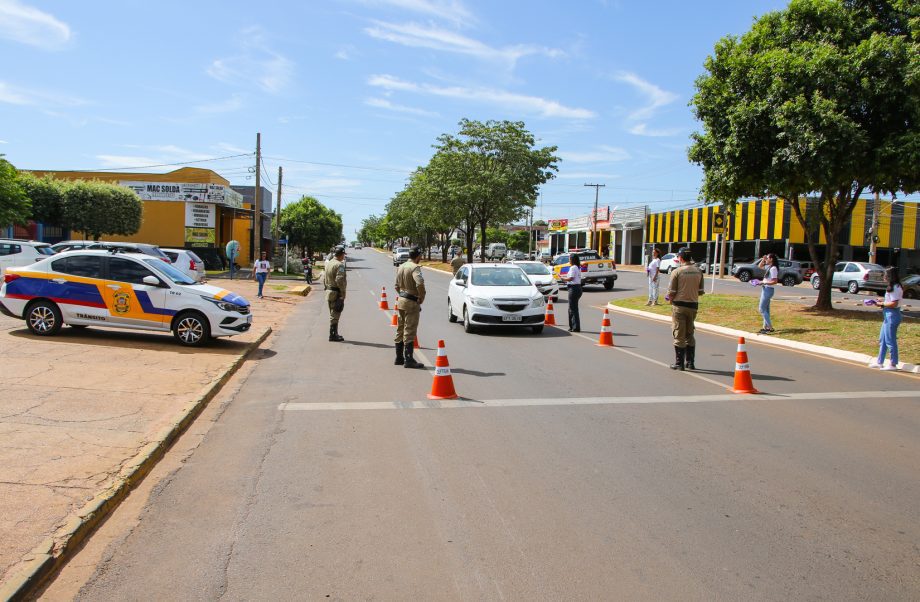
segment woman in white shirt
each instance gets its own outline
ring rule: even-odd
[[[569,332],[580,332],[580,318],[578,302],[582,294],[582,286],[580,257],[575,253],[570,254],[570,266],[566,274],[561,278],[568,283],[568,304]]]
[[[899,305],[903,296],[903,292],[898,271],[896,267],[888,267],[885,272],[885,279],[887,283],[887,289],[881,306],[883,313],[883,322],[881,327],[879,339],[880,345],[879,354],[877,360],[869,364],[869,368],[879,368],[883,370],[898,370],[898,355],[897,332],[902,316]],[[890,350],[890,362],[885,365],[885,356]]]
[[[258,281],[258,298],[263,298],[263,288],[269,272],[270,270],[270,263],[267,259],[267,254],[263,250],[259,259],[254,262],[252,273],[252,278]]]
[[[659,289],[660,257],[661,253],[656,247],[652,252],[652,259],[647,268],[649,294],[646,306],[658,305]]]
[[[770,314],[770,304],[774,294],[774,287],[778,281],[777,256],[773,253],[769,253],[762,258],[757,266],[765,270],[765,275],[760,284],[762,287],[759,310],[763,318],[763,326],[758,334],[769,334],[774,332],[772,325]]]

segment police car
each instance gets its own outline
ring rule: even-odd
[[[214,286],[198,283],[171,265],[151,255],[100,250],[84,250],[60,253],[31,265],[7,270],[0,286],[0,312],[26,321],[28,327],[35,335],[48,336],[57,334],[64,323],[73,327],[99,326],[172,332],[180,344],[191,346],[201,345],[213,337],[239,335],[251,328],[250,304],[241,296]]]
[[[612,259],[602,257],[594,250],[589,249],[585,250],[575,250],[557,256],[553,262],[553,272],[556,279],[561,281],[571,267],[570,258],[572,253],[577,253],[580,259],[583,284],[602,283],[606,290],[611,290],[617,278],[616,266]]]

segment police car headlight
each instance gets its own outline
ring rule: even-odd
[[[470,297],[470,301],[473,305],[481,307],[490,307],[491,305],[488,299],[474,297]]]
[[[531,304],[531,308],[536,308],[541,307],[545,305],[545,300],[543,296],[542,295],[538,297],[533,299]]]
[[[235,304],[229,303],[212,297],[208,297],[202,296],[202,298],[216,305],[221,310],[229,312],[236,311],[236,307]]]

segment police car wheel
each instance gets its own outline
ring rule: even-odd
[[[206,318],[197,312],[186,312],[178,316],[174,322],[173,327],[173,332],[175,337],[180,344],[188,346],[198,346],[207,342],[210,338],[210,329],[209,324]]]
[[[454,323],[458,322],[457,321],[457,316],[453,314],[452,308],[450,302],[448,298],[447,304],[447,308],[448,318],[449,322]]]
[[[62,324],[62,318],[61,313],[56,304],[49,301],[38,301],[28,307],[26,314],[26,320],[29,330],[34,334],[41,336],[51,336],[57,334],[61,328]]]

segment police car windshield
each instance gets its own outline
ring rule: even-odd
[[[185,285],[193,285],[198,284],[191,278],[171,265],[159,259],[151,257],[150,259],[143,260],[156,271],[174,283]]]
[[[533,262],[531,263],[525,263],[517,264],[529,275],[550,275],[551,273],[549,269],[542,263]]]
[[[502,267],[487,267],[472,270],[472,284],[479,286],[533,286],[520,268]]]

